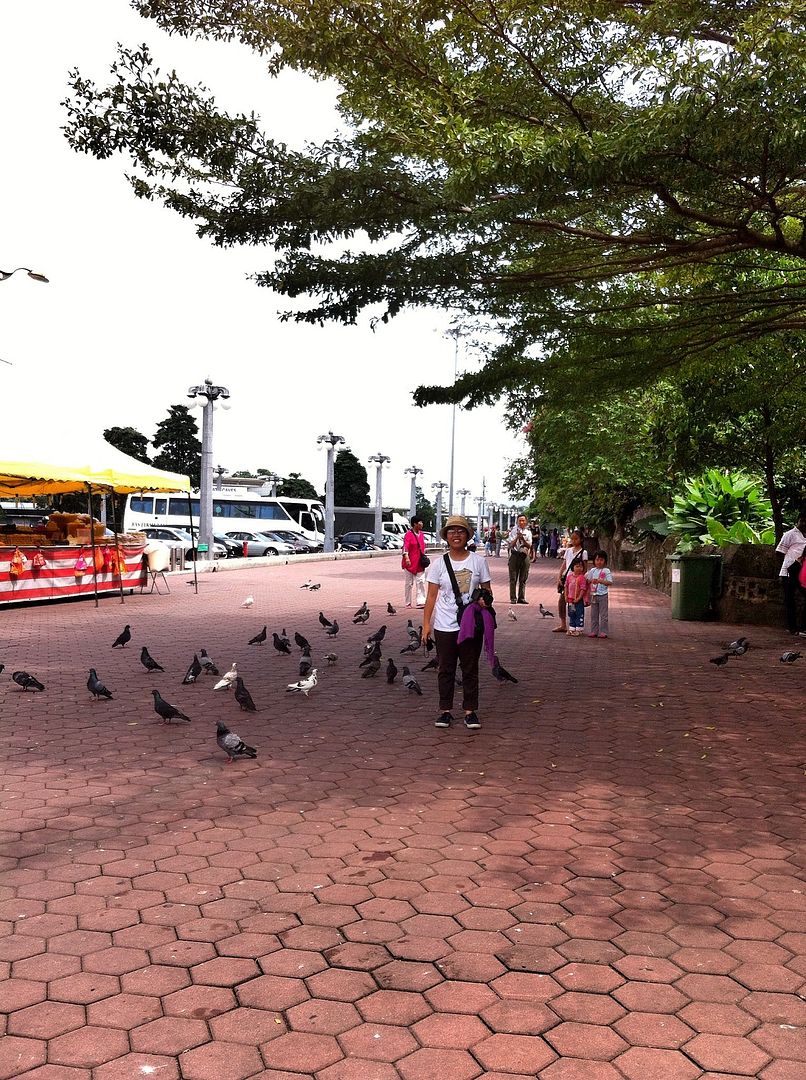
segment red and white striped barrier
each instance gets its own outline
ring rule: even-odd
[[[92,550],[89,545],[78,547],[53,546],[37,547],[0,547],[0,606],[11,603],[53,599],[71,596],[93,596],[95,592],[95,578],[92,566]],[[144,545],[121,544],[120,549],[125,560],[125,570],[119,575],[108,570],[97,571],[97,590],[98,594],[119,591],[121,577],[124,588],[139,587],[147,581],[147,569],[143,559]],[[18,549],[25,558],[22,571],[16,575],[10,572],[12,559]],[[82,572],[75,567],[85,562],[87,568]],[[44,559],[44,565],[36,566],[40,554]]]

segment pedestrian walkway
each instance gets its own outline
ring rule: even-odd
[[[504,559],[490,562],[499,599],[498,653],[518,684],[499,684],[483,671],[479,732],[435,729],[436,679],[419,654],[410,666],[424,688],[420,698],[379,676],[362,681],[358,667],[367,635],[388,624],[382,650],[402,668],[407,615],[398,558],[248,568],[201,578],[198,597],[177,577],[169,594],[8,610],[0,618],[0,723],[5,751],[0,831],[0,1077],[33,1080],[528,1080],[803,1080],[806,1075],[806,750],[803,713],[806,662],[779,663],[790,638],[772,629],[745,628],[752,649],[718,670],[707,660],[743,628],[670,621],[668,600],[623,573],[611,595],[611,638],[601,641],[550,633],[557,620],[539,616],[538,600],[556,612],[556,561],[537,562],[513,622],[509,620]],[[235,660],[259,712],[241,714],[231,692],[213,692],[211,676],[184,687],[181,677],[202,646],[224,672]],[[308,698],[285,693],[299,662],[272,649],[271,632],[309,637],[320,680]],[[219,718],[258,749],[258,759],[229,765],[214,741]],[[162,726],[153,710],[151,689],[192,717],[191,725]],[[8,676],[22,667],[46,684],[43,694],[21,692]],[[115,699],[95,703],[84,686],[92,665]],[[143,644],[166,671],[149,675],[138,660]],[[343,627],[335,641],[325,638],[318,611]],[[365,599],[372,612],[367,624],[354,627],[351,617]],[[127,622],[133,639],[123,651],[110,645]],[[267,645],[246,646],[266,623]],[[320,591],[299,589],[312,574]]]

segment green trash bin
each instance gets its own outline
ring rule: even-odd
[[[712,616],[714,603],[721,586],[722,556],[718,554],[672,554],[666,558],[671,564],[671,614],[673,619],[688,621],[703,621]]]

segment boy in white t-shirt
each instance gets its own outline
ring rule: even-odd
[[[594,553],[594,567],[585,573],[590,586],[590,610],[591,628],[588,638],[607,638],[609,633],[608,613],[609,595],[609,588],[613,583],[613,575],[607,564],[607,554],[602,549]]]

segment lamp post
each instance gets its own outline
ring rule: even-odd
[[[410,502],[409,512],[410,520],[416,514],[417,492],[417,486],[416,479],[418,474],[422,474],[424,470],[414,466],[404,469],[404,474],[411,474],[411,479]]]
[[[189,388],[186,395],[198,406],[202,408],[202,444],[200,477],[198,554],[206,553],[211,558],[213,545],[212,483],[213,467],[213,414],[215,403],[220,399],[222,407],[228,409],[230,393],[226,387],[214,385],[208,377],[203,383]]]
[[[25,272],[31,279],[44,283],[49,283],[49,279],[42,274],[30,270],[30,269],[23,267],[18,267],[13,270],[9,271],[0,270],[0,281],[5,281],[12,277],[16,272]]]
[[[383,454],[379,451],[378,453],[369,457],[368,462],[376,464],[376,493],[375,510],[374,531],[376,543],[380,543],[382,535],[382,470],[391,460],[389,456]]]
[[[441,532],[442,524],[442,493],[449,486],[444,482],[441,481],[431,484],[432,490],[437,490],[436,507],[436,525],[435,530],[438,536]]]
[[[225,467],[220,465],[215,467],[216,484],[215,487],[217,491],[222,491],[222,479],[227,471]]]
[[[270,473],[266,474],[263,474],[264,483],[268,483],[270,486],[270,497],[277,497],[277,485],[281,482],[281,477],[274,473]]]
[[[487,509],[489,516],[489,522],[490,528],[494,523],[494,517],[496,512],[499,506],[491,501],[488,505]]]
[[[471,494],[470,489],[462,488],[457,491],[457,493],[461,498],[461,503],[460,512],[462,516],[466,516],[466,497]]]
[[[498,524],[499,532],[503,532],[504,525],[503,521],[505,508],[504,504],[500,504],[498,512],[499,516]]]
[[[346,440],[341,436],[330,431],[326,434],[320,435],[317,439],[318,449],[327,448],[327,455],[325,505],[325,532],[323,548],[323,552],[334,552],[334,509],[335,503],[334,480],[334,462],[335,448],[340,444],[345,444]]]

